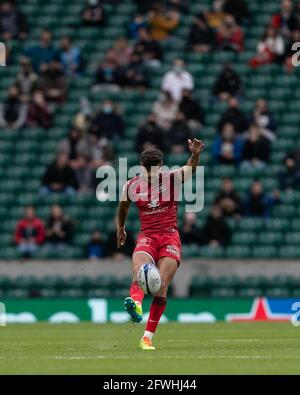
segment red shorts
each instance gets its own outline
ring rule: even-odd
[[[162,257],[169,257],[175,259],[180,265],[181,255],[181,243],[179,235],[177,231],[173,233],[160,234],[156,234],[140,233],[137,239],[135,249],[133,253],[144,253],[150,257],[154,264]]]

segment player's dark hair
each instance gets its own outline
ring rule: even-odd
[[[163,155],[161,151],[159,149],[151,148],[152,149],[147,149],[142,152],[140,156],[140,161],[142,166],[143,166],[148,170],[150,170],[152,166],[157,166],[162,164],[163,160]]]

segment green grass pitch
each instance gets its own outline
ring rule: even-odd
[[[300,328],[294,327],[289,323],[254,323],[232,324],[225,323],[207,324],[186,324],[170,323],[161,325],[155,338],[156,351],[147,352],[137,349],[138,341],[144,329],[143,325],[124,324],[120,325],[112,324],[98,325],[89,323],[71,324],[64,325],[40,323],[31,325],[10,325],[0,328],[0,374],[148,374],[293,374],[300,374]]]

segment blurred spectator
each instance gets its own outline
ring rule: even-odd
[[[164,40],[170,37],[173,30],[176,29],[179,24],[180,19],[180,15],[177,11],[168,9],[164,4],[158,3],[148,14],[148,20],[150,27],[150,31],[153,38],[157,40]]]
[[[4,101],[4,102],[0,104],[0,127],[11,128],[15,129],[23,127],[26,121],[27,117],[28,106],[20,100],[19,96],[19,92],[16,86],[12,85],[9,89],[8,96]]]
[[[227,177],[222,180],[222,185],[220,190],[215,199],[214,204],[219,206],[222,211],[223,215],[227,217],[236,217],[240,215],[242,210],[242,202],[239,194],[235,191],[232,179]]]
[[[89,133],[88,135],[84,137],[80,143],[80,150],[81,154],[86,156],[90,158],[91,160],[90,164],[92,168],[96,169],[101,166],[106,164],[110,164],[113,159],[113,151],[112,146],[107,139],[103,137],[99,139],[97,135],[93,133]]]
[[[114,91],[118,91],[122,82],[122,71],[120,67],[117,62],[115,54],[113,50],[108,50],[102,63],[100,64],[96,73],[96,79],[95,84],[92,89],[95,91],[103,89]]]
[[[14,239],[19,251],[24,258],[28,258],[32,256],[37,250],[40,245],[44,243],[45,239],[45,228],[43,222],[36,216],[34,208],[31,206],[27,206],[25,209],[25,214],[24,218],[20,220],[17,224],[15,232]]]
[[[74,46],[70,37],[65,35],[61,40],[60,48],[58,54],[58,61],[62,64],[63,68],[64,74],[69,77],[73,77],[80,74],[82,70],[84,65],[84,61],[81,52],[80,48]]]
[[[80,132],[77,128],[73,127],[69,130],[68,136],[60,141],[58,145],[57,152],[60,154],[64,153],[63,154],[67,155],[68,158],[72,167],[76,164],[76,161],[79,155],[84,155],[88,153],[85,151],[85,147],[83,147],[83,140]]]
[[[211,212],[207,219],[205,224],[201,231],[201,243],[212,247],[225,246],[229,244],[231,237],[231,229],[227,224],[222,214],[220,207],[215,205],[211,208]]]
[[[193,134],[190,129],[183,113],[182,112],[178,112],[174,121],[169,131],[168,130],[167,144],[170,149],[172,153],[180,153],[184,152],[187,148],[187,144],[186,144],[188,139],[193,137]]]
[[[212,148],[212,154],[214,158],[217,163],[222,164],[236,165],[240,162],[243,150],[243,141],[240,137],[235,135],[235,133],[233,125],[229,123],[225,123],[223,127],[221,134],[221,136],[217,136],[214,141]]]
[[[68,156],[63,153],[59,153],[54,162],[49,165],[43,177],[42,182],[41,195],[45,195],[51,192],[62,192],[69,196],[74,196],[75,191],[78,187],[76,176],[74,170],[70,167]]]
[[[123,134],[124,130],[124,125],[123,120],[116,107],[111,100],[104,100],[99,111],[95,115],[93,119],[91,124],[90,131],[97,135],[98,138],[105,137],[110,141],[120,138]]]
[[[76,161],[75,173],[78,186],[78,192],[81,193],[91,193],[95,188],[94,189],[96,182],[96,176],[95,171],[92,167],[90,163],[89,158],[83,155],[79,155]]]
[[[242,52],[244,45],[244,34],[242,30],[235,21],[234,17],[230,15],[226,15],[225,19],[219,28],[217,32],[216,38],[217,46],[222,50],[228,50],[236,52]]]
[[[128,229],[127,231],[126,230],[127,234],[126,242],[122,247],[118,248],[117,245],[117,240],[115,231],[112,231],[109,235],[106,241],[105,246],[105,255],[112,258],[113,260],[118,261],[131,257],[133,251],[135,246],[135,241],[132,234]]]
[[[130,62],[131,56],[133,51],[128,39],[125,37],[121,37],[117,39],[112,48],[113,54],[114,52],[114,57],[116,61],[119,66],[125,66]]]
[[[150,146],[155,146],[161,150],[165,150],[165,139],[164,132],[158,124],[156,116],[154,113],[150,113],[145,122],[141,126],[138,132],[136,143],[136,147],[137,151],[141,152]]]
[[[263,135],[268,138],[268,139],[273,140],[275,136],[274,133],[276,129],[276,123],[273,114],[269,111],[267,103],[267,101],[263,99],[257,99],[255,105],[250,121],[255,124],[261,129],[265,131],[264,132]]]
[[[185,245],[196,243],[198,243],[200,239],[200,230],[197,225],[196,222],[197,218],[195,213],[193,212],[188,212],[184,214],[183,222],[180,233],[182,244],[187,244]]]
[[[46,224],[46,239],[47,243],[56,244],[62,244],[62,245],[70,243],[72,239],[74,225],[72,220],[67,216],[63,212],[62,208],[58,205],[53,205],[51,208],[51,212]]]
[[[167,130],[171,127],[171,125],[175,118],[177,113],[178,107],[177,103],[173,99],[171,95],[168,91],[162,91],[159,96],[158,100],[154,102],[152,110],[156,117],[157,126],[158,124],[162,129]]]
[[[175,59],[173,69],[165,74],[163,78],[162,85],[162,91],[169,91],[173,98],[176,102],[180,102],[182,97],[182,93],[184,89],[193,90],[194,86],[193,77],[189,72],[185,70],[185,62],[181,59]]]
[[[260,128],[255,125],[251,125],[249,131],[245,135],[245,141],[243,149],[242,160],[242,164],[240,164],[244,167],[255,167],[260,168],[264,166],[265,164],[269,162],[271,150],[270,142],[263,136],[262,136]]]
[[[270,216],[272,207],[276,204],[280,202],[280,198],[279,194],[276,190],[272,194],[268,194],[263,191],[263,187],[260,181],[254,181],[249,192],[245,202],[245,215],[252,217],[262,217],[267,218]]]
[[[218,29],[221,25],[226,15],[223,10],[223,0],[213,0],[211,8],[207,14],[206,13],[208,24],[209,26],[214,29]]]
[[[138,89],[143,90],[149,86],[147,79],[146,72],[142,57],[137,53],[133,53],[130,62],[124,71],[124,77],[123,84],[125,87]]]
[[[223,11],[227,14],[229,14],[233,16],[238,24],[241,25],[250,21],[250,14],[247,2],[246,0],[224,0],[223,7]]]
[[[17,75],[15,84],[19,92],[20,99],[23,101],[29,101],[33,92],[37,89],[38,79],[38,75],[33,71],[32,66],[29,59],[27,58],[23,58],[20,62],[21,66],[21,70],[20,71]]]
[[[32,100],[30,103],[28,108],[27,121],[27,125],[31,127],[35,127],[48,128],[52,126],[53,114],[45,100],[44,94],[41,90],[37,90],[33,93]]]
[[[233,69],[231,65],[226,63],[217,78],[213,88],[213,94],[218,97],[222,100],[228,100],[232,96],[238,95],[241,91],[242,85],[241,80],[239,76]]]
[[[29,58],[31,62],[33,68],[36,73],[39,73],[45,71],[47,67],[47,65],[55,59],[57,55],[57,51],[53,43],[52,38],[52,34],[48,29],[44,29],[41,34],[39,43],[25,50],[25,56]]]
[[[195,20],[191,28],[188,39],[188,44],[190,48],[194,51],[198,53],[205,53],[210,51],[214,49],[215,45],[215,34],[213,29],[208,25],[206,17],[204,13],[200,12],[195,18]]]
[[[98,27],[103,26],[103,25],[105,21],[105,14],[103,8],[100,3],[100,0],[87,0],[84,9],[82,10],[81,17],[83,25],[87,27]]]
[[[161,64],[162,54],[162,50],[160,45],[158,41],[152,38],[148,30],[142,27],[139,31],[138,40],[135,45],[134,49],[136,53],[140,55],[145,63],[150,66],[158,66]]]
[[[136,14],[133,20],[129,26],[129,37],[134,40],[137,40],[139,36],[139,30],[147,27],[144,16],[141,14]]]
[[[100,231],[97,230],[92,233],[91,238],[87,246],[86,247],[86,257],[90,260],[96,260],[104,257],[105,253],[104,247],[104,243],[102,239],[102,236]]]
[[[239,102],[235,97],[231,97],[228,102],[228,107],[222,115],[219,122],[218,123],[218,130],[221,131],[226,123],[229,123],[233,125],[236,133],[241,133],[245,131],[247,129],[248,125],[247,119],[244,113],[240,108],[239,106]]]
[[[92,108],[91,104],[89,100],[86,96],[82,96],[79,100],[79,110],[75,115],[72,122],[73,126],[77,129],[82,133],[86,133],[89,127],[92,115]]]
[[[277,29],[270,27],[268,27],[263,36],[262,40],[258,43],[257,48],[257,54],[249,61],[249,65],[254,68],[262,65],[279,61],[283,57],[285,48],[284,41],[282,37],[279,33]]]
[[[60,63],[56,61],[51,61],[46,70],[42,74],[39,81],[39,85],[40,89],[44,92],[45,97],[48,102],[60,104],[64,102],[67,96],[67,83]]]
[[[191,130],[198,130],[203,126],[204,122],[204,114],[200,105],[193,95],[192,91],[185,88],[182,92],[182,98],[180,103],[179,104],[179,111],[183,113]]]
[[[292,31],[295,30],[300,27],[298,23],[297,17],[295,13],[294,8],[293,1],[291,0],[282,0],[281,3],[281,8],[279,12],[273,15],[271,21],[271,25],[274,29],[278,30],[279,29],[281,34],[282,34],[286,37],[290,36]]]
[[[19,39],[23,40],[27,38],[28,32],[28,27],[26,19],[24,15],[17,9],[13,0],[3,0],[0,5],[0,38],[5,41],[13,39]]]
[[[298,147],[287,155],[284,160],[284,169],[280,171],[278,176],[280,187],[282,190],[298,188],[300,185],[300,148]]]

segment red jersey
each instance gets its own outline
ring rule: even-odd
[[[146,233],[172,233],[178,230],[177,221],[177,204],[178,188],[174,172],[161,172],[157,181],[151,185],[150,183],[141,176],[137,176],[127,182],[124,189],[126,192],[129,199],[135,203],[139,211],[139,217],[141,225],[141,232]]]

